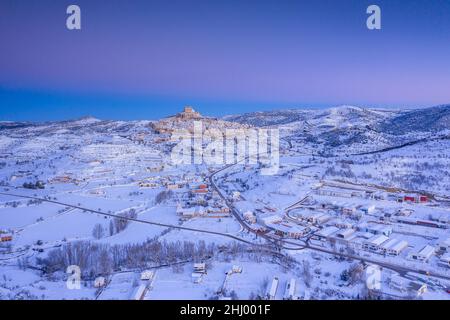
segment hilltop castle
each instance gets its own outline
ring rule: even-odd
[[[186,119],[198,119],[202,118],[201,114],[193,109],[193,107],[189,106],[185,106],[183,112],[178,113],[176,116],[177,118]]]
[[[196,111],[190,106],[185,106],[182,112],[180,112],[173,116],[162,119],[149,125],[154,129],[156,133],[161,134],[170,134],[174,132],[174,130],[181,129],[187,130],[189,132],[193,132],[194,128],[194,124],[196,121],[200,121],[204,131],[205,129],[215,128],[221,130],[236,128],[236,129],[247,128],[250,126],[248,125],[242,124],[225,121],[219,119],[207,117],[203,117],[200,113]]]

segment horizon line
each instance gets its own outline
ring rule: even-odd
[[[409,111],[445,107],[450,106],[450,102],[441,104],[424,106],[410,107],[381,107],[371,106],[367,107],[354,104],[340,104],[327,107],[298,107],[276,108],[265,110],[259,110],[240,113],[232,113],[221,116],[212,116],[207,114],[203,114],[199,108],[188,104],[184,105],[180,110],[181,111],[184,106],[190,106],[200,113],[205,118],[210,118],[223,119],[227,117],[258,113],[269,113],[279,111],[296,111],[298,110],[311,111],[336,109],[348,107],[357,108],[368,110],[391,111]],[[63,122],[78,121],[88,119],[92,119],[100,121],[122,121],[126,122],[143,121],[155,121],[176,116],[173,114],[152,119],[150,118],[140,118],[124,120],[125,119],[109,118],[103,118],[88,114],[76,117],[72,117],[56,120],[0,120],[0,123],[20,123],[41,124]]]

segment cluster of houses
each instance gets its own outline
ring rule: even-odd
[[[450,267],[450,239],[440,245],[440,250],[429,244],[417,248],[409,243],[409,239],[400,236],[391,238],[393,231],[392,222],[398,222],[431,227],[445,227],[441,224],[448,222],[447,214],[434,215],[428,220],[414,217],[414,210],[410,208],[389,208],[382,211],[373,204],[359,205],[343,202],[335,202],[331,203],[314,201],[291,210],[285,218],[278,213],[267,210],[261,211],[247,211],[243,213],[244,220],[256,231],[267,233],[271,232],[275,235],[284,238],[299,239],[311,234],[310,240],[312,244],[324,246],[339,244],[350,249],[357,251],[361,250],[387,257],[397,257],[406,252],[405,258],[415,261],[426,263],[434,256],[438,257],[440,266]],[[420,195],[408,196],[404,196],[402,201],[418,203],[428,202],[428,197]],[[322,189],[321,193],[336,192]]]
[[[316,210],[305,209],[300,211],[298,209],[295,213],[295,217],[296,219],[301,221],[308,222],[314,225],[320,225],[327,222],[332,219],[332,216],[326,212],[320,209]]]
[[[169,175],[160,176],[156,174],[155,176],[151,176],[144,179],[138,182],[139,187],[144,188],[161,188],[163,187],[168,190],[177,190],[186,187],[192,188],[192,185],[201,181],[201,177],[190,176],[184,175],[181,177]]]
[[[182,199],[183,206],[178,203],[176,211],[178,216],[184,220],[196,217],[221,218],[231,217],[230,209],[216,193],[209,191],[207,184],[201,183],[199,184],[192,184],[190,190],[186,198]]]
[[[392,228],[388,226],[373,224],[375,225],[363,224],[354,228],[340,229],[335,226],[328,226],[314,233],[312,238],[313,244],[324,246],[327,243],[332,243],[337,241],[350,247],[356,249],[361,249],[373,253],[394,257],[398,256],[409,247],[409,242],[403,239],[389,238],[392,232]],[[434,256],[440,252],[439,265],[446,267],[450,267],[450,238],[440,244],[438,248],[428,244],[407,254],[410,260],[426,263]]]
[[[379,234],[372,237],[362,242],[362,249],[372,252],[386,255],[391,256],[396,256],[400,255],[402,251],[408,248],[408,242],[404,240],[395,239],[391,239],[383,234]]]
[[[294,218],[303,221],[311,223],[315,225],[321,225],[327,222],[336,216],[337,212],[345,218],[347,217],[353,220],[358,220],[367,215],[376,215],[378,211],[374,204],[366,205],[356,205],[352,203],[344,202],[335,202],[331,203],[321,202],[316,206],[304,207],[295,209],[290,215]]]
[[[243,214],[244,219],[251,224],[254,229],[261,232],[272,232],[279,237],[283,238],[287,238],[298,239],[308,234],[312,230],[308,227],[306,227],[284,220],[279,214],[272,212],[266,212],[262,214],[256,216],[252,211],[248,211]]]
[[[229,208],[225,206],[218,207],[216,206],[208,206],[206,207],[202,206],[198,206],[186,207],[184,208],[178,203],[176,211],[180,218],[184,220],[189,219],[196,217],[222,218],[230,217],[231,216]]]
[[[0,233],[0,242],[9,242],[13,240],[13,236],[12,233]]]
[[[190,179],[182,185],[179,183],[174,183],[166,186],[168,190],[178,189],[182,187],[187,188],[176,193],[178,203],[176,212],[180,219],[185,220],[196,217],[223,218],[230,217],[231,213],[229,208],[218,194],[210,189],[207,183],[205,183],[203,177],[199,177],[195,179]]]
[[[196,194],[206,194],[209,192],[207,184],[203,183],[194,183],[189,185],[190,192],[195,195]]]
[[[418,203],[427,203],[429,200],[428,196],[424,195],[416,195],[412,194],[414,195],[398,195],[397,198],[397,202]]]
[[[153,189],[158,188],[162,186],[162,184],[158,178],[156,177],[151,177],[144,180],[138,182],[139,187],[142,188],[149,188]]]
[[[57,184],[78,183],[78,180],[72,177],[72,174],[62,174],[64,175],[55,176],[47,180],[49,181],[46,181],[50,184]]]
[[[427,195],[419,194],[409,194],[387,193],[375,190],[371,190],[347,189],[343,190],[339,185],[334,185],[328,181],[327,183],[328,187],[324,187],[322,186],[314,191],[315,194],[321,196],[326,196],[346,198],[352,198],[356,197],[360,198],[376,200],[390,200],[402,203],[402,202],[411,203],[426,203],[430,200]]]
[[[388,226],[373,224],[363,224],[354,228],[340,229],[335,226],[329,226],[322,229],[314,234],[313,239],[317,241],[323,245],[327,242],[339,241],[343,244],[356,249],[360,249],[375,253],[391,256],[399,256],[408,246],[408,242],[401,239],[392,239],[388,237],[392,233],[392,229]]]

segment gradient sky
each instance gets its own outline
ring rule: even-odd
[[[446,0],[272,0],[159,0],[38,0],[0,0],[0,120],[25,120],[40,121],[73,118],[89,115],[104,119],[154,119],[175,113],[186,104],[194,105],[200,112],[209,115],[220,115],[278,108],[301,107],[324,107],[346,104],[386,107],[414,107],[450,103],[450,1]],[[82,31],[70,31],[65,28],[66,9],[69,4],[79,4],[82,12]],[[382,31],[369,31],[366,27],[366,7],[376,3],[382,8]]]

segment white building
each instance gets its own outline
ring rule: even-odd
[[[154,272],[150,270],[146,270],[142,272],[141,275],[140,279],[143,280],[152,280],[154,275]]]
[[[271,213],[266,213],[264,214],[258,215],[257,220],[258,223],[264,226],[268,226],[268,225],[281,222],[282,220],[281,216]]]
[[[106,279],[103,277],[97,277],[94,282],[94,286],[95,288],[99,288],[105,286],[106,282]]]
[[[447,239],[441,243],[439,247],[441,251],[448,252],[450,252],[450,238]]]
[[[418,252],[412,254],[412,259],[420,261],[426,262],[433,256],[435,252],[435,248],[429,245],[427,245],[424,247]]]
[[[187,219],[195,217],[204,216],[206,211],[204,207],[199,206],[187,208],[181,208],[181,206],[177,206],[177,214],[181,216],[182,218]]]
[[[347,215],[351,215],[355,213],[356,211],[356,207],[353,205],[344,205],[342,208],[342,213]]]
[[[242,267],[237,265],[233,265],[232,270],[233,273],[242,273]]]
[[[277,277],[274,277],[271,284],[269,285],[267,293],[267,297],[269,300],[273,300],[275,299],[278,287],[279,281]]]
[[[364,205],[359,208],[359,210],[366,214],[372,214],[374,213],[376,209],[375,205]]]
[[[347,239],[351,237],[355,232],[355,230],[353,229],[345,229],[338,231],[336,234],[337,237],[343,239]]]
[[[307,218],[308,221],[314,224],[321,224],[326,222],[331,219],[331,218],[332,217],[327,214],[322,212],[318,212],[311,215]]]
[[[256,218],[255,214],[251,211],[246,211],[243,215],[244,218],[247,222],[252,223],[250,224],[256,223]]]
[[[445,254],[441,256],[440,261],[440,265],[450,268],[450,253],[445,253]]]
[[[392,234],[393,230],[391,226],[383,225],[377,225],[373,227],[375,228],[369,230],[369,232],[371,232],[375,234],[382,234],[389,237]]]
[[[232,199],[236,200],[240,200],[241,199],[241,195],[239,191],[233,191],[232,194]]]
[[[334,234],[339,231],[339,228],[338,228],[334,226],[329,226],[331,227],[327,227],[319,231],[315,234],[318,238],[322,240],[326,240],[332,236]]]
[[[206,264],[204,263],[195,263],[193,269],[194,267],[194,272],[199,273],[206,273]]]
[[[295,294],[296,288],[296,279],[292,278],[289,282],[287,282],[283,299],[286,300],[294,300],[296,296]]]
[[[368,250],[375,252],[379,250],[382,244],[388,240],[390,239],[384,235],[376,235],[371,238],[367,240],[363,243],[363,249]]]
[[[394,239],[390,239],[382,244],[379,249],[380,253],[386,254],[390,256],[396,256],[400,255],[401,252],[408,247],[408,242],[403,240]]]
[[[368,232],[376,235],[381,234],[385,235],[386,236],[390,236],[392,233],[392,227],[387,225],[379,224],[375,224],[369,223],[371,224],[366,223],[362,223],[357,226],[357,227],[359,231],[364,232]]]
[[[408,242],[404,240],[400,240],[394,245],[387,250],[388,255],[392,256],[396,256],[400,255],[400,253],[408,247]]]
[[[384,254],[385,253],[387,253],[388,249],[395,245],[398,241],[397,239],[391,239],[387,241],[380,246],[380,252]]]
[[[331,224],[337,227],[337,228],[344,229],[352,228],[353,226],[353,224],[349,222],[343,220],[339,218],[335,218],[329,223]]]
[[[301,226],[294,226],[289,224],[283,223],[270,223],[272,224],[267,224],[267,228],[271,229],[272,230],[278,235],[283,237],[287,237],[296,239],[300,238],[309,232],[309,228]]]

